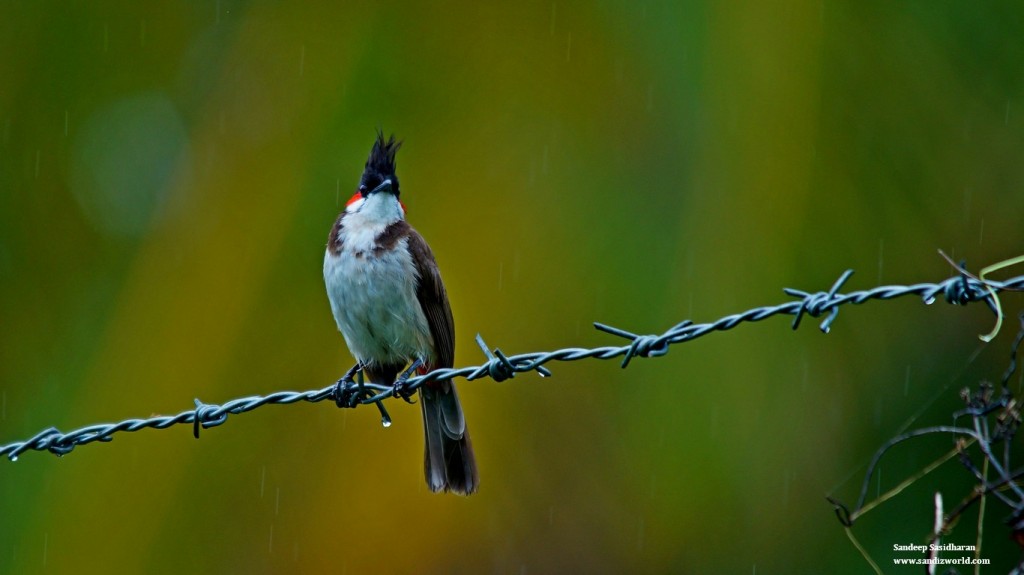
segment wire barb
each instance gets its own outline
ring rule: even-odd
[[[515,373],[514,367],[505,355],[496,348],[493,353],[488,347],[480,334],[476,334],[475,341],[488,360],[487,367],[489,377],[496,382],[501,382],[514,377]]]
[[[193,434],[196,439],[199,439],[200,433],[200,428],[208,428],[220,425],[227,421],[228,414],[218,405],[206,404],[197,398],[194,400],[195,408],[193,418]]]
[[[599,330],[607,333],[628,339],[632,342],[628,348],[620,367],[624,369],[629,365],[631,359],[636,356],[647,357],[665,355],[668,351],[668,343],[671,335],[692,324],[690,320],[685,320],[661,336],[649,335],[638,335],[618,328],[595,322],[594,327]]]
[[[829,310],[829,316],[820,324],[820,328],[823,333],[829,333],[831,326],[838,314],[839,306],[842,302],[835,297],[842,286],[855,272],[851,269],[847,269],[837,280],[828,292],[820,292],[813,294],[790,288],[784,288],[784,292],[790,296],[802,298],[801,305],[796,314],[792,324],[792,330],[797,329],[805,312],[815,318]]]
[[[729,330],[743,323],[760,321],[776,315],[792,315],[795,330],[805,314],[816,317],[829,313],[819,326],[827,334],[841,306],[847,304],[859,305],[871,300],[887,300],[910,295],[921,296],[928,304],[940,293],[944,294],[947,302],[960,305],[984,300],[994,312],[999,313],[992,300],[999,291],[1024,289],[1024,275],[1001,281],[976,279],[963,272],[942,282],[883,286],[843,294],[838,292],[852,274],[853,270],[846,270],[827,292],[810,293],[785,287],[784,293],[801,300],[755,308],[707,323],[694,323],[690,320],[681,321],[660,335],[640,335],[601,323],[593,324],[597,330],[629,340],[627,345],[616,347],[572,348],[507,356],[497,348],[490,350],[479,335],[475,339],[488,361],[482,365],[457,368],[441,368],[407,379],[404,389],[410,393],[427,383],[439,380],[461,378],[470,381],[485,378],[503,382],[518,373],[535,371],[544,378],[553,374],[543,365],[553,361],[604,360],[622,357],[621,367],[626,368],[634,357],[658,357],[667,354],[671,345],[690,341],[713,332]],[[359,372],[359,383],[346,381],[342,390],[337,383],[321,389],[302,392],[283,391],[264,396],[253,396],[234,399],[221,405],[205,404],[196,399],[194,408],[172,416],[157,416],[146,419],[129,419],[116,423],[92,425],[64,434],[52,426],[25,441],[0,446],[0,454],[13,461],[28,450],[47,451],[59,455],[70,453],[76,446],[98,441],[110,441],[115,433],[137,431],[147,428],[163,429],[180,424],[192,424],[194,436],[198,437],[200,429],[222,425],[230,414],[241,414],[269,404],[282,405],[303,402],[337,401],[339,392],[351,392],[355,400],[351,406],[373,404],[380,410],[383,426],[390,426],[391,419],[382,402],[393,397],[393,386],[363,381]]]

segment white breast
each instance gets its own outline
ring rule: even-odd
[[[360,362],[371,363],[405,364],[419,357],[431,359],[433,355],[429,327],[416,296],[416,267],[407,248],[407,239],[400,240],[393,250],[374,255],[375,239],[386,226],[368,219],[356,211],[346,215],[340,237],[342,241],[342,252],[336,256],[326,251],[324,263],[324,277],[333,314],[351,352]]]

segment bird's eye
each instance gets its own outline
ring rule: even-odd
[[[374,176],[370,176],[363,179],[360,188],[361,192],[365,195],[370,191],[374,190],[381,182],[381,178]]]

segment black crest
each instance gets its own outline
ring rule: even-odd
[[[398,188],[398,180],[395,173],[396,169],[395,156],[402,143],[396,140],[393,134],[386,141],[382,131],[378,129],[377,138],[369,155],[361,181],[361,185],[367,190],[372,190],[384,180],[390,178],[397,196]]]
[[[386,142],[382,131],[378,130],[376,139],[366,164],[366,169],[371,169],[385,176],[395,175],[395,156],[402,143],[401,141],[396,141],[395,136],[392,134]]]

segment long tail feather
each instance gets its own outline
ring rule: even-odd
[[[479,478],[471,442],[454,384],[449,380],[421,387],[420,398],[424,419],[425,441],[425,474],[428,487],[434,492],[449,491],[467,496],[477,491],[479,484]]]

